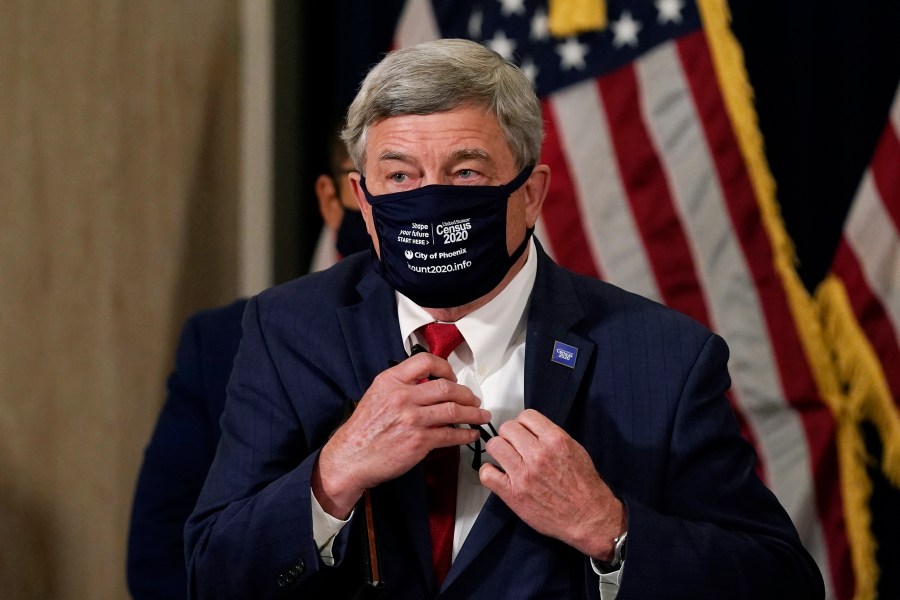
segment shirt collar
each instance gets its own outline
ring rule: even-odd
[[[537,270],[537,253],[533,239],[530,239],[527,259],[523,267],[500,293],[488,303],[455,322],[472,353],[475,370],[483,377],[497,370],[509,348],[524,334],[527,309]],[[402,294],[396,291],[399,325],[407,353],[411,347],[410,338],[416,330],[434,320],[424,309]]]

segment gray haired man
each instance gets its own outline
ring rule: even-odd
[[[605,283],[570,273],[554,264],[532,235],[550,184],[550,170],[539,162],[542,133],[541,106],[525,77],[495,53],[471,41],[443,40],[392,52],[368,74],[348,112],[343,136],[357,170],[349,179],[374,245],[371,256],[354,256],[331,269],[266,291],[248,304],[241,349],[235,363],[217,458],[186,530],[191,594],[206,598],[347,597],[372,591],[386,598],[822,598],[822,579],[782,507],[754,474],[755,456],[742,437],[727,401],[727,347],[721,339],[685,316]]]

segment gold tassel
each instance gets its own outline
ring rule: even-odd
[[[752,101],[753,93],[745,70],[742,51],[729,26],[730,14],[726,0],[698,0],[698,6],[729,116],[745,161],[764,225],[773,248],[775,266],[784,287],[790,309],[798,328],[798,333],[820,394],[834,416],[836,428],[836,439],[848,540],[856,584],[855,600],[871,600],[875,598],[879,571],[875,555],[875,541],[870,529],[871,517],[868,503],[872,486],[865,469],[865,448],[858,426],[858,407],[842,392],[837,375],[838,368],[831,353],[839,339],[826,337],[820,313],[820,306],[807,292],[796,271],[796,254],[783,222],[776,198],[775,183],[767,163]],[[900,462],[900,442],[888,446],[888,438],[883,438],[885,442],[885,465]]]
[[[549,0],[548,28],[553,36],[559,38],[566,37],[589,31],[599,31],[607,28],[607,9],[605,0]]]
[[[876,597],[879,571],[876,559],[876,545],[871,532],[871,517],[869,504],[872,488],[866,468],[869,461],[860,425],[864,420],[872,423],[877,430],[883,446],[881,469],[886,478],[900,490],[900,416],[895,407],[882,365],[854,315],[844,283],[832,273],[817,287],[816,296],[821,310],[826,335],[834,352],[838,372],[847,389],[845,403],[839,412],[840,427],[850,448],[840,450],[847,455],[847,466],[842,455],[842,471],[846,470],[843,489],[848,501],[847,520],[854,552],[854,565],[857,582],[857,600]]]
[[[832,273],[817,289],[816,295],[822,310],[826,334],[834,350],[842,380],[846,382],[850,408],[848,417],[852,417],[856,423],[863,420],[869,421],[877,428],[883,444],[882,470],[885,476],[895,487],[900,488],[900,414],[897,410],[881,363],[876,352],[862,330],[854,314],[843,282]]]

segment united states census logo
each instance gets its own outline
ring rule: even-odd
[[[404,254],[407,260],[411,260],[413,258],[414,254],[411,250],[406,250]]]
[[[556,352],[556,357],[564,362],[570,362],[575,355],[575,353],[571,351],[565,350],[557,347]]]
[[[551,361],[558,364],[571,368],[574,368],[577,357],[578,349],[570,345],[564,343],[557,340],[554,345]]]

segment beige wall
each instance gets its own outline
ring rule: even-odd
[[[124,547],[132,490],[141,453],[162,400],[180,320],[194,309],[231,300],[237,289],[239,19],[238,0],[3,0],[0,4],[0,591],[3,598],[125,598]]]

